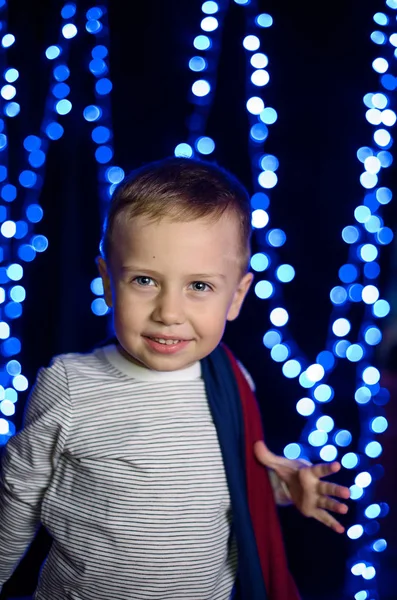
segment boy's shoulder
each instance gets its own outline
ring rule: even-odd
[[[101,377],[106,376],[106,373],[111,373],[111,366],[107,360],[105,355],[104,348],[94,348],[94,349],[84,353],[79,353],[75,352],[60,354],[53,357],[48,368],[54,370],[62,369],[68,377],[72,375],[80,376]]]

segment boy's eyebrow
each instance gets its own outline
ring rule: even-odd
[[[220,273],[200,273],[196,274],[189,274],[188,277],[192,279],[209,279],[218,278],[223,280],[227,278],[225,275]],[[145,268],[137,266],[129,265],[131,266],[122,266],[121,269],[124,272],[143,272],[152,275],[157,276],[161,274],[150,269]]]

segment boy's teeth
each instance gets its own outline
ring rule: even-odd
[[[180,342],[178,341],[180,340],[167,340],[159,338],[153,338],[156,342],[167,345],[174,345]]]

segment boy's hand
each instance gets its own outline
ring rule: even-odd
[[[347,505],[336,500],[330,496],[347,499],[351,496],[348,488],[329,482],[321,481],[322,478],[340,471],[341,465],[337,462],[321,464],[310,466],[299,460],[292,460],[273,454],[262,441],[257,441],[254,447],[255,456],[260,463],[266,467],[274,470],[281,481],[285,483],[291,496],[291,500],[302,514],[307,517],[312,517],[326,525],[338,533],[343,533],[346,529],[327,511],[331,511],[341,514],[346,514],[348,510]]]

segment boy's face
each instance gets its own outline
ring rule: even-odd
[[[233,320],[237,317],[252,280],[252,274],[241,275],[241,254],[240,237],[236,216],[225,214],[216,222],[203,219],[187,222],[174,222],[165,218],[157,222],[151,222],[144,216],[116,223],[114,227],[111,257],[107,264],[102,258],[97,261],[104,285],[106,302],[114,311],[114,329],[120,345],[131,358],[150,369],[161,371],[171,371],[184,368],[207,356],[220,343],[227,320]]]

